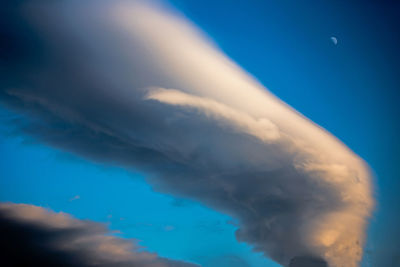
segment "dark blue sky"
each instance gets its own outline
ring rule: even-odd
[[[203,1],[170,0],[171,4],[202,29],[224,52],[281,99],[340,139],[367,162],[375,175],[377,209],[371,221],[363,266],[367,266],[371,262],[380,266],[395,266],[400,260],[399,244],[400,234],[397,228],[400,223],[399,141],[400,57],[400,22],[397,16],[400,12],[400,2],[390,1],[231,1],[227,0]],[[252,252],[248,245],[236,242],[234,235],[235,227],[228,216],[222,215],[197,204],[156,193],[142,180],[141,174],[131,174],[121,169],[97,165],[71,155],[47,147],[25,137],[15,136],[7,121],[16,116],[3,108],[0,114],[1,119],[0,200],[30,203],[68,212],[78,217],[110,223],[111,228],[121,230],[124,237],[133,237],[143,240],[141,244],[158,253],[162,256],[198,262],[207,267],[222,266],[278,266]],[[332,41],[331,36],[338,38],[337,46]]]

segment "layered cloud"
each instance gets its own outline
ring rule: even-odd
[[[162,258],[152,253],[146,252],[132,240],[123,239],[113,236],[104,225],[90,221],[76,219],[65,213],[56,213],[37,206],[24,204],[0,203],[0,226],[1,236],[0,247],[1,263],[5,266],[80,266],[84,267],[95,266],[102,266],[106,267],[117,266],[170,267],[195,267],[196,265]]]
[[[25,115],[29,120],[20,125],[20,129],[46,143],[97,161],[138,169],[146,173],[148,181],[159,191],[193,199],[236,218],[239,224],[237,239],[248,243],[258,250],[285,266],[304,258],[322,262],[326,261],[331,266],[357,266],[361,258],[366,223],[373,205],[369,172],[364,162],[333,136],[302,116],[270,93],[265,88],[222,53],[189,22],[165,7],[136,1],[39,1],[31,0],[2,4],[7,12],[1,18],[4,28],[1,39],[7,40],[1,53],[1,71],[0,98],[3,104]]]
[[[265,118],[257,119],[245,113],[230,107],[224,104],[208,98],[195,96],[176,90],[168,90],[159,88],[150,91],[145,99],[156,100],[162,103],[191,108],[198,111],[210,119],[215,121],[220,124],[225,125],[227,127],[231,126],[232,130],[234,130],[251,135],[265,142],[272,141],[279,138],[279,132],[277,127],[272,122]]]

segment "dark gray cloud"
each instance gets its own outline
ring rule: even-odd
[[[275,97],[221,53],[188,22],[169,11],[135,1],[62,1],[30,0],[26,1],[7,1],[1,4],[1,39],[5,40],[0,55],[0,101],[6,106],[23,114],[27,119],[17,125],[20,130],[48,144],[80,155],[96,161],[137,169],[147,174],[147,179],[156,190],[195,200],[234,217],[238,221],[237,239],[251,244],[255,249],[287,266],[293,257],[304,255],[325,259],[333,266],[356,266],[361,258],[366,222],[373,206],[368,169],[363,162],[338,140],[300,115]]]
[[[297,256],[299,257],[294,257],[290,262],[289,267],[327,267],[327,265],[326,261],[323,260],[318,258],[303,256]]]
[[[77,266],[88,267],[92,266],[111,267],[117,266],[124,267],[193,267],[197,265],[162,258],[153,253],[146,252],[132,240],[124,239],[113,236],[109,230],[102,224],[91,221],[75,219],[64,213],[56,213],[37,206],[22,204],[0,203],[0,262],[2,266]]]

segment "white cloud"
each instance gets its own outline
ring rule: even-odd
[[[272,122],[265,118],[255,118],[245,113],[218,102],[212,99],[190,95],[177,90],[169,89],[163,89],[160,88],[156,89],[152,89],[145,98],[155,100],[164,103],[179,106],[187,107],[195,109],[202,113],[207,117],[223,124],[226,124],[235,130],[251,135],[258,138],[262,141],[266,142],[275,140],[280,137],[277,127]]]
[[[61,1],[50,5],[32,4],[23,17],[15,16],[18,21],[25,21],[29,26],[26,32],[13,28],[24,54],[6,67],[12,75],[1,87],[0,96],[2,102],[28,115],[32,125],[24,128],[26,132],[49,144],[74,152],[94,160],[141,170],[156,190],[195,200],[234,217],[238,223],[237,238],[250,244],[281,264],[288,265],[292,258],[306,255],[325,259],[332,266],[357,266],[361,258],[366,225],[373,206],[373,202],[369,170],[365,163],[341,142],[275,97],[253,78],[223,54],[192,25],[180,16],[162,8],[140,2],[112,1]],[[43,43],[49,53],[39,60],[29,54],[37,55]],[[28,42],[32,30],[39,43]]]
[[[78,195],[76,195],[68,200],[71,202],[72,201],[79,200],[80,198],[80,196]]]

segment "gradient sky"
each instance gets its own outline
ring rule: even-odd
[[[362,266],[396,266],[400,260],[399,244],[400,234],[396,226],[400,224],[399,140],[399,126],[400,54],[398,50],[400,46],[399,21],[400,4],[393,1],[246,1],[196,1],[174,0],[170,3],[202,29],[224,52],[281,99],[340,139],[369,164],[375,176],[375,192],[378,204],[369,229],[365,255]],[[94,164],[78,157],[43,145],[25,136],[16,135],[8,122],[19,117],[3,107],[0,112],[0,201],[35,204],[70,213],[78,218],[84,218],[109,223],[111,228],[121,230],[121,236],[141,239],[142,245],[164,257],[193,261],[207,267],[226,266],[279,266],[251,250],[249,245],[236,242],[234,234],[236,224],[230,218],[190,201],[175,198],[155,192],[144,182],[141,173],[133,174],[116,167]],[[336,45],[330,40],[333,35],[339,41]]]

